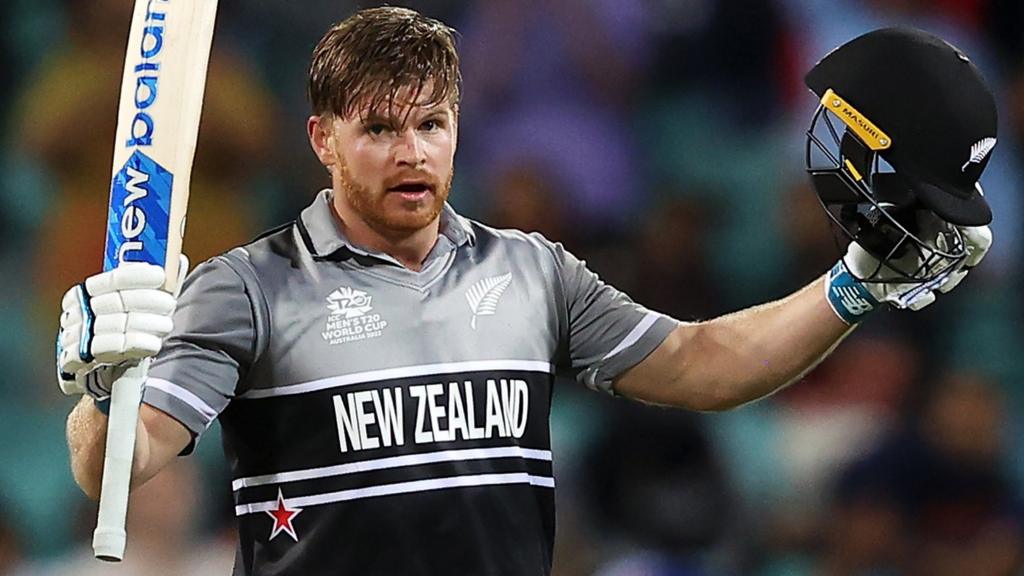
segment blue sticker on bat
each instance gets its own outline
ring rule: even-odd
[[[137,149],[114,177],[112,184],[104,262],[104,270],[110,270],[123,262],[146,262],[164,267],[166,259],[169,219],[173,174]]]

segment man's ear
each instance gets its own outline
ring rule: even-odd
[[[336,154],[332,138],[333,132],[333,116],[329,114],[325,114],[319,116],[315,115],[308,118],[307,123],[307,132],[310,144],[319,161],[328,169],[336,163]]]

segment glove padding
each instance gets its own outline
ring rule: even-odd
[[[877,270],[879,279],[896,276],[897,272],[886,266],[880,266],[880,261],[855,242],[851,242],[844,257],[829,275],[826,289],[830,304],[839,316],[848,323],[856,323],[865,314],[884,302],[897,309],[920,310],[935,301],[937,293],[947,293],[961,283],[971,269],[979,264],[988,251],[992,243],[992,233],[988,226],[974,227],[958,227],[965,244],[966,254],[963,262],[932,280],[922,283],[859,282],[857,278],[871,277]],[[915,269],[920,263],[918,254],[913,250],[896,262],[904,269]],[[922,235],[934,242],[938,250],[946,250],[945,236],[936,229],[931,233]]]
[[[937,293],[947,293],[957,286],[966,276],[970,270],[984,258],[992,243],[992,235],[989,226],[979,227],[958,227],[964,240],[967,254],[962,264],[928,282],[920,283],[890,283],[868,282],[861,283],[877,301],[887,303],[898,309],[920,310],[935,301]],[[866,277],[879,268],[879,260],[870,254],[854,241],[849,246],[843,261],[847,268],[857,277]],[[944,236],[937,236],[940,251],[947,248],[942,245]],[[891,273],[891,269],[883,266],[879,275],[884,278],[887,271]],[[903,257],[916,259],[918,255],[914,254]]]
[[[173,328],[172,315],[176,307],[177,294],[188,270],[188,258],[181,254],[175,294],[163,291],[165,273],[162,267],[144,263],[126,263],[113,270],[95,275],[68,290],[62,300],[62,311],[57,342],[57,369],[59,386],[65,395],[88,394],[101,402],[109,398],[113,382],[131,365],[141,359],[157,354],[161,348],[163,339]]]

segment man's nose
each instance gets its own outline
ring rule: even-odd
[[[426,159],[424,145],[416,131],[412,129],[408,129],[401,132],[397,141],[395,151],[396,163],[410,166],[417,167],[425,163]]]

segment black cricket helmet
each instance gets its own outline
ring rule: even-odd
[[[996,142],[996,109],[993,96],[977,68],[960,50],[932,34],[909,28],[886,28],[867,33],[834,49],[811,69],[804,82],[821,99],[807,134],[806,165],[818,197],[829,217],[841,252],[853,240],[881,261],[877,269],[860,280],[872,282],[928,282],[954,271],[966,258],[966,247],[958,226],[986,226],[993,218],[978,181]]]

